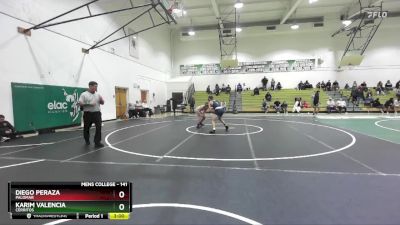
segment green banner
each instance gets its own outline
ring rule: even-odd
[[[14,123],[16,130],[20,132],[72,125],[81,123],[81,114],[78,103],[80,94],[86,90],[85,88],[74,87],[56,86],[19,83],[11,83],[12,93],[13,107]]]

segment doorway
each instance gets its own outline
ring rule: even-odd
[[[121,119],[122,119],[126,118],[127,104],[127,93],[128,89],[126,88],[115,87],[115,94],[116,112],[116,118]]]

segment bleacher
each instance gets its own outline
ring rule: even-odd
[[[306,109],[304,108],[301,110],[304,112],[313,112],[312,103],[312,97],[317,89],[302,90],[288,89],[283,89],[279,91],[269,91],[272,96],[272,99],[270,103],[270,111],[272,112],[276,111],[271,108],[274,102],[278,99],[281,103],[285,100],[288,105],[288,112],[291,112],[294,104],[296,97],[301,97],[302,101],[306,101],[311,107]],[[264,98],[267,91],[260,91],[260,95],[253,96],[253,90],[247,91],[242,92],[242,104],[244,112],[262,112],[262,103]],[[320,94],[320,112],[326,111],[326,103],[329,97],[328,95],[321,91]]]
[[[288,105],[288,112],[291,112],[294,104],[294,100],[296,97],[300,97],[309,104],[310,108],[303,108],[302,112],[313,112],[312,103],[312,97],[317,89],[300,90],[290,89],[283,89],[279,91],[269,91],[272,96],[272,99],[270,103],[270,108],[269,112],[276,112],[273,108],[273,103],[278,99],[281,103],[285,100]],[[262,103],[264,98],[267,91],[260,90],[260,95],[253,96],[253,90],[247,91],[242,91],[242,112],[262,112]],[[196,106],[206,103],[209,95],[204,91],[196,91],[194,95],[196,102]],[[326,112],[327,100],[329,99],[329,95],[325,92],[321,90],[320,93],[320,112]],[[395,98],[395,92],[393,91],[385,95],[378,96],[374,90],[373,95],[373,99],[379,97],[381,103],[384,104],[391,97]],[[215,100],[224,101],[229,105],[229,94],[224,93],[220,93],[219,96],[213,95]],[[361,100],[359,106],[362,112],[372,112],[379,111],[379,109],[365,106]],[[347,101],[350,96],[351,92],[350,90],[340,90],[343,98]],[[189,112],[189,106],[187,108],[186,112]],[[352,111],[350,107],[347,111]]]

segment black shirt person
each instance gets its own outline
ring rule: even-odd
[[[87,91],[82,93],[79,99],[80,106],[82,106],[84,113],[83,117],[84,123],[84,128],[83,133],[86,145],[90,145],[89,139],[90,135],[89,131],[92,124],[94,123],[96,128],[96,132],[94,138],[95,147],[105,147],[101,142],[101,133],[102,119],[100,109],[100,104],[103,105],[104,103],[102,96],[97,93],[97,88],[98,84],[94,81],[89,82],[89,87]]]
[[[4,115],[0,115],[0,141],[2,141],[8,139],[12,139],[16,138],[15,129],[7,120],[6,122]]]

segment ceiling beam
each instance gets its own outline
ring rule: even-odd
[[[284,24],[289,17],[293,14],[303,0],[293,0],[295,1],[294,3],[288,11],[283,17],[280,22],[280,24]]]
[[[219,10],[219,8],[216,2],[216,0],[210,0],[211,4],[212,4],[213,10],[217,20],[218,20],[219,27],[222,29],[224,29],[224,26],[221,20],[221,16]]]

